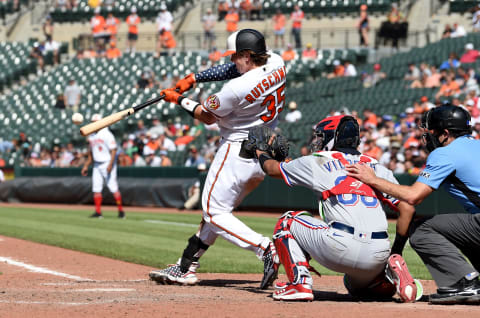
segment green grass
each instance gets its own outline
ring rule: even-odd
[[[127,213],[127,219],[121,220],[117,219],[116,212],[104,212],[104,219],[99,220],[87,218],[91,212],[74,210],[51,210],[38,208],[0,207],[0,234],[4,235],[108,257],[125,261],[156,267],[161,267],[174,262],[179,258],[189,237],[195,232],[202,216],[189,214],[135,213]],[[215,243],[202,258],[200,272],[245,273],[262,273],[263,265],[252,252],[241,249],[219,237]],[[254,230],[267,236],[271,236],[278,216],[273,214],[271,218],[239,216],[239,218]],[[407,245],[404,253],[409,269],[414,277],[422,279],[431,279],[430,275],[416,253]],[[323,274],[332,275],[338,274],[322,267],[312,261],[313,266]],[[389,230],[393,239],[395,225],[390,223]]]

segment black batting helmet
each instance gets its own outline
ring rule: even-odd
[[[226,56],[246,50],[250,50],[257,54],[262,54],[267,52],[266,43],[263,34],[256,30],[252,29],[243,29],[230,35],[227,40],[227,51],[222,56]]]
[[[468,111],[461,107],[447,104],[432,109],[426,112],[422,117],[422,128],[426,128],[428,130],[441,130],[445,129],[450,130],[461,132],[463,131],[467,132],[471,132],[471,117]]]
[[[354,117],[347,115],[340,115],[338,116],[333,116],[325,118],[316,125],[314,133],[315,138],[312,142],[311,147],[312,152],[317,151],[324,150],[328,151],[336,149],[336,150],[345,149],[356,149],[360,142],[360,138],[359,134],[360,132],[358,123]]]

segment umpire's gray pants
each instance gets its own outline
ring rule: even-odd
[[[410,243],[413,248],[421,258],[435,281],[438,287],[445,287],[453,285],[466,275],[475,271],[480,271],[480,214],[443,214],[414,222],[410,234]],[[466,260],[462,253],[470,260],[471,264]]]

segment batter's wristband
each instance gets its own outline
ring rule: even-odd
[[[194,112],[196,107],[200,105],[200,104],[194,101],[183,96],[179,96],[178,100],[177,101],[180,106],[185,109],[190,116],[194,117]]]
[[[259,157],[258,158],[260,164],[263,171],[265,172],[264,165],[267,160],[275,160],[267,153],[261,153]]]

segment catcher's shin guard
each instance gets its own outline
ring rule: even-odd
[[[182,272],[186,272],[190,266],[194,262],[198,262],[199,259],[207,249],[208,249],[209,245],[204,244],[196,234],[189,238],[187,246],[184,251],[181,259],[180,266]]]
[[[276,224],[273,237],[278,256],[285,269],[289,281],[294,284],[312,284],[312,279],[309,272],[309,263],[303,251],[296,241],[292,234],[290,232],[290,227],[296,215],[305,214],[305,211],[293,212],[291,211],[284,214]]]

